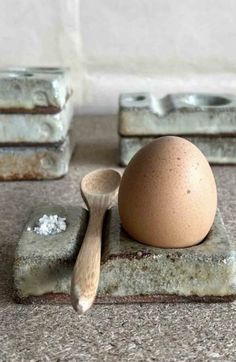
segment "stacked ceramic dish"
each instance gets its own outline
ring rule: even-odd
[[[119,112],[120,157],[120,164],[126,166],[135,153],[142,147],[156,138],[160,136],[171,135],[177,135],[186,138],[195,144],[205,155],[210,163],[219,164],[236,164],[236,97],[229,95],[219,95],[192,93],[168,95],[161,99],[157,99],[149,93],[131,93],[120,95]]]
[[[72,108],[70,79],[69,70],[66,68],[18,68],[16,69],[8,69],[0,71],[0,180],[7,180],[36,179],[51,179],[58,178],[64,175],[68,172],[70,160],[73,148],[73,144],[70,133],[73,112]]]

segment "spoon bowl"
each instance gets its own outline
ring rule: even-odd
[[[94,200],[98,199],[102,196],[106,196],[108,200],[110,198],[113,199],[117,194],[121,178],[120,174],[116,171],[112,169],[100,169],[91,172],[85,176],[83,178],[81,182],[81,194],[86,204],[90,209],[90,202],[94,203]],[[109,200],[106,201],[109,202]]]

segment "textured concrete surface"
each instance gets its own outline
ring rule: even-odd
[[[183,136],[196,145],[204,154],[210,163],[215,164],[236,164],[236,137],[229,137],[215,136],[211,137],[207,136]],[[120,143],[119,148],[120,158],[119,160],[120,164],[126,166],[137,151],[144,146],[155,139],[157,137],[120,137]]]
[[[23,298],[29,295],[40,295],[51,292],[60,293],[70,293],[70,283],[73,267],[86,231],[87,221],[87,213],[85,209],[80,207],[73,207],[69,206],[65,207],[57,206],[36,207],[32,212],[28,221],[25,226],[17,247],[14,265],[14,283],[16,290],[18,296]],[[40,218],[44,215],[56,215],[66,219],[67,227],[65,231],[54,235],[43,236],[35,233],[34,228]]]
[[[73,113],[73,108],[71,100],[69,100],[61,111],[55,114],[27,114],[23,113],[19,114],[12,114],[0,113],[0,144],[31,143],[36,143],[40,144],[45,143],[61,142],[65,139],[71,124]]]
[[[104,231],[101,272],[98,293],[99,301],[120,302],[127,301],[127,297],[134,301],[156,301],[161,295],[161,300],[171,301],[165,295],[173,294],[178,302],[178,296],[203,297],[209,297],[212,302],[215,297],[228,297],[232,300],[236,299],[236,246],[228,236],[218,209],[213,226],[205,241],[191,248],[177,249],[162,249],[144,245],[131,239],[120,225],[120,221],[117,207],[115,205],[107,214]],[[25,298],[33,296],[42,296],[42,301],[46,293],[59,293],[70,294],[71,277],[74,263],[84,236],[87,224],[87,214],[84,208],[66,206],[62,207],[52,206],[34,208],[26,225],[17,246],[14,267],[14,286],[17,298]],[[62,233],[44,236],[36,234],[33,230],[38,221],[44,215],[57,215],[66,219],[67,229]],[[54,295],[47,296],[55,304],[61,296]]]
[[[90,170],[100,167],[115,167],[118,159],[118,138],[116,134],[117,124],[115,118],[109,117],[92,118],[80,119],[77,125],[78,146],[73,158],[69,174],[63,179],[54,181],[32,182],[27,181],[0,183],[0,312],[0,360],[6,361],[135,361],[235,361],[236,349],[236,307],[235,303],[217,304],[151,304],[96,306],[85,316],[77,316],[70,306],[49,306],[15,305],[12,300],[12,266],[16,243],[21,233],[23,224],[27,219],[31,208],[39,203],[48,202],[76,205],[83,203],[79,194],[79,182],[82,176]],[[219,203],[227,229],[231,234],[232,240],[236,239],[235,215],[236,211],[236,168],[231,166],[213,167],[218,187]]]
[[[218,164],[236,164],[236,99],[233,95],[197,93],[186,93],[170,94],[158,99],[151,94],[152,93],[125,93],[120,95],[119,102],[119,121],[120,147],[120,165],[127,165],[130,160],[137,151],[143,146],[151,141],[156,137],[172,134],[186,137],[200,148],[210,162]]]
[[[121,94],[119,104],[119,133],[123,136],[156,136],[172,134],[181,135],[227,135],[231,136],[236,134],[236,121],[235,117],[236,107],[236,99],[233,95],[196,93],[186,93],[170,94],[158,99],[149,93],[129,93],[127,94]]]
[[[120,226],[120,221],[117,208],[113,208],[110,212],[110,216],[104,230],[106,234],[104,246],[104,252],[102,256],[101,278],[99,286],[99,294],[116,297],[131,296],[149,296],[152,301],[152,295],[163,295],[174,294],[182,296],[220,296],[235,295],[236,299],[236,245],[228,237],[219,210],[217,211],[214,223],[209,233],[203,242],[190,248],[174,249],[162,249],[144,245],[133,240]]]
[[[22,67],[18,68],[7,68],[0,71],[0,110],[5,112],[16,113],[32,112],[53,113],[59,112],[64,106],[71,93],[69,70],[65,68],[41,68],[31,67],[25,68]]]
[[[30,180],[53,179],[61,177],[67,174],[72,153],[74,149],[74,131],[72,130],[67,136],[63,143],[59,144],[55,143],[43,145],[28,146],[4,147],[0,147],[0,180],[22,180],[26,179]]]

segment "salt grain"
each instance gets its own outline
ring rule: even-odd
[[[62,232],[66,230],[67,225],[66,224],[66,218],[59,217],[58,215],[48,215],[44,214],[39,220],[37,224],[38,225],[34,227],[34,231],[36,234],[48,236],[49,235],[54,235]]]

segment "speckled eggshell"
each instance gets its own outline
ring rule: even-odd
[[[121,182],[118,199],[118,203],[121,222],[123,227],[131,237],[140,242],[157,247],[172,248],[179,248],[193,246],[203,240],[208,233],[213,223],[217,205],[217,191],[214,176],[207,160],[200,150],[190,142],[181,137],[168,136],[159,138],[141,149],[132,159],[124,172]]]

